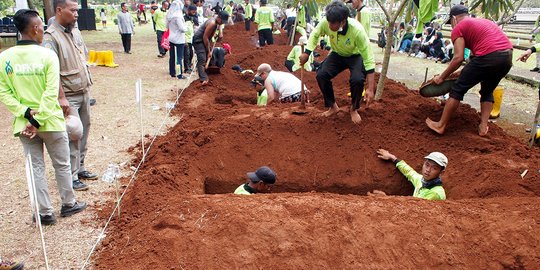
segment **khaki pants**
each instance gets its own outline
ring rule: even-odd
[[[540,68],[540,52],[536,52],[536,67]]]
[[[81,120],[83,127],[83,134],[81,140],[77,141],[69,141],[70,156],[72,177],[73,181],[78,179],[78,173],[86,170],[84,166],[85,157],[87,153],[87,143],[90,127],[90,116],[89,91],[84,91],[79,94],[67,96],[67,98],[70,104],[70,115],[77,116]]]
[[[49,215],[53,213],[53,209],[51,205],[51,201],[49,196],[47,179],[45,177],[44,150],[43,145],[46,147],[53,164],[58,191],[61,197],[62,205],[72,206],[75,202],[75,195],[72,186],[72,181],[70,173],[71,169],[70,167],[69,156],[68,136],[66,132],[40,132],[32,139],[22,136],[20,138],[24,148],[25,155],[31,155],[36,188],[36,192],[40,215]]]

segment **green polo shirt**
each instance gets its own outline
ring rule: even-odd
[[[318,24],[310,35],[306,49],[308,52],[312,52],[318,44],[320,37],[327,35],[329,38],[331,47],[334,52],[343,57],[349,57],[355,55],[360,55],[362,56],[365,69],[369,73],[374,71],[375,65],[374,57],[366,31],[357,20],[350,18],[347,19],[347,25],[342,32],[335,32],[330,29],[328,21],[325,18]]]
[[[239,186],[234,192],[234,194],[239,195],[252,195],[256,193],[247,183]]]
[[[153,15],[152,14],[155,23],[156,31],[163,31],[163,32],[167,30],[166,23],[166,12],[165,12],[160,8],[155,11]]]
[[[229,15],[230,18],[232,18],[233,12],[233,7],[229,5],[227,5],[224,9]]]
[[[290,52],[287,57],[287,60],[293,61],[294,63],[292,70],[293,72],[299,69],[300,69],[300,55],[302,54],[300,45],[297,45],[293,47],[293,48]],[[313,62],[313,56],[314,55],[310,54],[308,60],[304,65],[304,69],[308,71],[312,71],[311,65]]]
[[[258,30],[271,29],[272,29],[272,25],[275,21],[273,13],[271,8],[266,6],[263,6],[256,10],[254,23],[258,24]]]
[[[34,118],[40,125],[39,132],[65,131],[65,124],[62,110],[58,102],[58,98],[60,79],[60,70],[58,56],[51,50],[41,46],[33,41],[22,40],[18,42],[16,46],[8,49],[0,54],[0,100],[14,116],[13,127],[13,134],[17,137],[29,122],[24,116],[28,108],[38,111]]]
[[[397,163],[396,166],[401,173],[413,184],[414,188],[413,197],[421,198],[429,200],[445,200],[446,198],[445,192],[443,186],[435,186],[429,189],[422,186],[422,180],[423,176],[417,172],[404,161],[402,160]]]
[[[242,5],[244,9],[245,15],[245,19],[250,19],[252,17],[253,13],[253,11],[251,3],[246,4],[248,5],[244,4]]]
[[[190,43],[191,44],[193,39],[194,29],[194,25],[192,21],[186,21],[186,28],[185,37],[186,43]]]

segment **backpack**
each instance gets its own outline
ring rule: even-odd
[[[378,38],[377,43],[378,47],[383,48],[386,46],[386,38],[384,30],[385,32],[385,30],[386,29],[382,28],[380,33],[378,33]]]

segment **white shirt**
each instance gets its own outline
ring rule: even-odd
[[[296,10],[294,8],[290,8],[285,10],[285,14],[287,18],[292,17],[296,17],[297,15]]]
[[[291,73],[271,70],[268,75],[265,81],[265,84],[268,80],[273,87],[275,92],[277,92],[280,94],[280,98],[284,98],[295,94],[300,93],[301,87],[301,81]]]

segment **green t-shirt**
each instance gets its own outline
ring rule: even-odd
[[[414,188],[413,197],[421,198],[429,200],[445,200],[446,198],[445,192],[442,186],[435,186],[429,189],[422,186],[422,175],[418,173],[404,161],[402,160],[395,165],[401,173],[413,184]]]
[[[337,32],[332,31],[329,27],[329,23],[325,18],[318,24],[310,35],[306,49],[310,51],[314,50],[318,44],[320,37],[326,35],[329,37],[331,47],[334,52],[343,57],[348,57],[354,55],[362,55],[364,66],[366,71],[370,71],[374,70],[375,66],[374,56],[370,44],[369,38],[364,29],[357,20],[350,18],[347,19],[347,25],[346,29],[342,29],[347,32],[343,35]]]
[[[32,41],[19,41],[17,46],[12,47],[0,54],[0,100],[14,116],[13,127],[13,134],[17,137],[29,122],[24,116],[28,108],[38,111],[34,118],[40,125],[39,132],[66,131],[63,113],[58,101],[58,97],[60,80],[60,69],[58,57],[53,51],[47,48],[43,47]]]
[[[239,195],[252,195],[255,193],[251,193],[249,190],[248,192],[249,186],[247,187],[246,188],[247,184],[241,184],[234,192],[234,194]]]
[[[246,6],[245,2],[243,5],[242,3],[243,10],[244,8],[245,15],[245,19],[250,19],[252,17],[253,13],[253,11],[251,3],[248,3]]]
[[[192,21],[186,21],[186,28],[185,37],[186,43],[192,43],[194,31],[194,25]]]
[[[272,25],[275,21],[272,9],[266,6],[263,6],[256,10],[254,23],[258,24],[258,30],[271,29],[272,29]]]
[[[224,9],[229,15],[231,19],[232,17],[231,18],[233,11],[233,7],[229,5],[227,5]]]
[[[302,53],[301,50],[301,46],[296,44],[290,52],[287,57],[287,60],[290,60],[294,62],[294,64],[292,68],[293,72],[299,69],[300,69],[300,62],[299,58]],[[304,69],[308,71],[312,71],[311,65],[313,62],[313,56],[314,55],[310,54],[308,60],[304,65]]]
[[[268,94],[266,89],[261,92],[262,93],[257,93],[257,105],[260,106],[267,106]]]
[[[154,12],[153,17],[155,24],[155,26],[157,31],[166,31],[167,27],[166,26],[166,12],[165,12],[160,9],[158,9]]]

